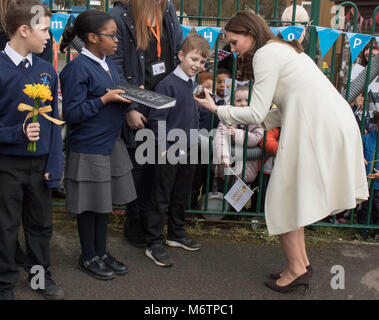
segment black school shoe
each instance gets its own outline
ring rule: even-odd
[[[120,275],[124,275],[128,273],[128,267],[123,263],[119,261],[112,256],[108,254],[106,254],[102,256],[101,259],[107,266],[113,270],[115,274]]]
[[[104,261],[97,256],[96,256],[90,260],[84,260],[81,258],[79,258],[79,263],[78,268],[82,271],[95,278],[99,280],[110,280],[116,277],[116,275],[113,270],[106,265]]]
[[[165,244],[171,247],[179,247],[189,251],[195,251],[200,250],[201,246],[201,244],[196,242],[193,240],[187,237],[184,238],[172,240],[167,239]]]
[[[45,270],[45,288],[43,289],[37,288],[39,289],[35,289],[31,286],[31,282],[32,278],[36,275],[29,273],[28,278],[29,284],[32,290],[33,290],[39,293],[47,300],[61,300],[64,298],[64,294],[63,290],[59,287],[51,277],[51,273],[47,270]]]

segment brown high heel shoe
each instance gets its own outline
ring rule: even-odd
[[[271,289],[278,292],[282,293],[286,293],[292,291],[297,287],[302,286],[304,286],[304,295],[306,292],[307,289],[308,291],[311,278],[310,274],[307,272],[298,277],[286,286],[280,286],[276,284],[276,280],[271,279],[271,280],[265,282],[265,285]]]
[[[269,274],[269,278],[274,279],[272,280],[276,280],[280,279],[281,275],[281,272],[277,272],[275,273],[271,273]],[[313,275],[313,269],[310,263],[306,268],[307,272],[309,273],[312,278]]]

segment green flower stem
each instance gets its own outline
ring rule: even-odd
[[[36,152],[36,141],[35,141],[28,143],[28,151],[32,152]],[[34,109],[37,110],[39,109],[40,102],[40,98],[36,98],[35,100],[34,98]],[[32,123],[37,123],[38,121],[38,114],[34,114],[32,119]]]

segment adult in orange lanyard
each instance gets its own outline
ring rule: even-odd
[[[163,0],[116,0],[111,13],[117,24],[118,49],[113,58],[117,65],[121,80],[139,86],[143,85],[145,89],[153,90],[159,81],[175,69],[178,63],[177,53],[180,49],[182,41],[182,32],[174,6],[171,1]],[[125,224],[125,236],[130,243],[138,247],[145,247],[143,212],[148,211],[150,204],[149,198],[151,185],[150,180],[149,167],[136,163],[135,152],[137,145],[134,139],[135,130],[144,128],[147,124],[149,108],[141,105],[132,104],[126,116],[126,123],[123,134],[128,146],[128,150],[133,162],[133,173],[138,199],[127,205],[127,218]]]

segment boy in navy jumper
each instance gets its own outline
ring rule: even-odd
[[[17,107],[19,103],[33,104],[33,100],[23,93],[26,84],[44,84],[49,86],[54,100],[43,105],[51,104],[53,112],[47,113],[54,118],[58,118],[57,94],[58,84],[57,76],[51,64],[34,55],[43,51],[49,38],[50,13],[46,8],[37,21],[37,24],[33,24],[33,19],[36,15],[31,9],[41,5],[39,0],[16,0],[11,3],[6,15],[6,24],[10,39],[4,50],[0,52],[0,117],[0,300],[14,299],[14,288],[20,274],[14,259],[19,226],[22,218],[27,250],[25,268],[29,273],[29,281],[35,280],[31,271],[33,266],[42,266],[44,270],[44,285],[36,289],[47,299],[63,299],[63,292],[54,282],[48,269],[50,265],[50,241],[52,233],[52,209],[50,189],[58,187],[62,172],[62,145],[60,128],[40,115],[37,123],[26,122],[24,134],[23,125],[26,114],[18,111]],[[26,151],[29,141],[37,141],[36,152]]]
[[[186,234],[184,228],[185,207],[186,207],[191,189],[195,165],[189,163],[189,152],[191,144],[190,133],[191,129],[198,129],[199,123],[199,111],[198,106],[193,97],[194,79],[195,75],[202,71],[210,51],[209,43],[201,36],[197,34],[191,34],[184,40],[182,48],[178,54],[181,64],[157,85],[155,91],[176,98],[176,104],[174,108],[160,110],[152,109],[148,116],[149,125],[155,135],[158,146],[158,157],[167,157],[170,161],[170,147],[175,148],[186,160],[176,164],[155,164],[154,169],[153,183],[154,187],[152,211],[147,214],[147,231],[146,238],[148,245],[145,254],[159,266],[171,266],[174,262],[167,254],[163,246],[163,232],[165,221],[165,214],[168,210],[168,228],[166,244],[173,247],[179,247],[192,251],[199,250],[201,245],[190,239]],[[183,145],[179,145],[180,141],[170,141],[167,136],[171,129],[180,129],[185,132],[187,138]],[[163,125],[167,126],[165,132],[161,129]],[[195,143],[197,149],[197,139]]]

